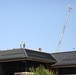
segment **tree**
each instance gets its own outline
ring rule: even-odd
[[[33,72],[33,75],[58,75],[56,74],[52,71],[47,70],[49,69],[44,69],[46,68],[42,65],[41,65],[36,68],[33,67],[29,69],[31,70],[29,71]]]

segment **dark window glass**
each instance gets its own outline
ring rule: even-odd
[[[71,67],[67,68],[60,68],[59,70],[59,74],[76,74],[76,67]]]

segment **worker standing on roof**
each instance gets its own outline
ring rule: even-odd
[[[22,46],[23,42],[20,42],[20,48],[22,48]]]
[[[23,44],[23,48],[25,48],[25,41]]]

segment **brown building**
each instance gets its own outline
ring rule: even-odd
[[[33,66],[34,67],[36,68],[37,67],[42,64],[43,66],[44,64],[45,68],[52,70],[59,73],[59,75],[66,75],[70,74],[68,75],[73,74],[71,75],[76,74],[76,51],[67,52],[55,53],[47,53],[39,51],[32,50],[28,49],[20,48],[19,49],[15,49],[7,50],[0,51],[0,75],[14,75],[14,73],[23,72],[29,72],[29,68]]]

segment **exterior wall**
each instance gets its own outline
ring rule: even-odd
[[[0,75],[2,75],[2,63],[0,63]]]
[[[44,65],[46,67],[46,63],[36,62],[36,61],[30,61],[30,60],[26,60],[26,61],[25,60],[22,60],[23,61],[3,62],[1,66],[2,66],[2,75],[14,75],[14,73],[18,73],[18,72],[29,72],[29,68],[31,68],[31,67],[35,67],[35,68],[38,67],[39,65]],[[15,74],[15,75],[24,75],[24,74]],[[1,72],[0,72],[1,73]],[[1,75],[1,74],[0,75]],[[25,75],[26,75],[26,74]]]

